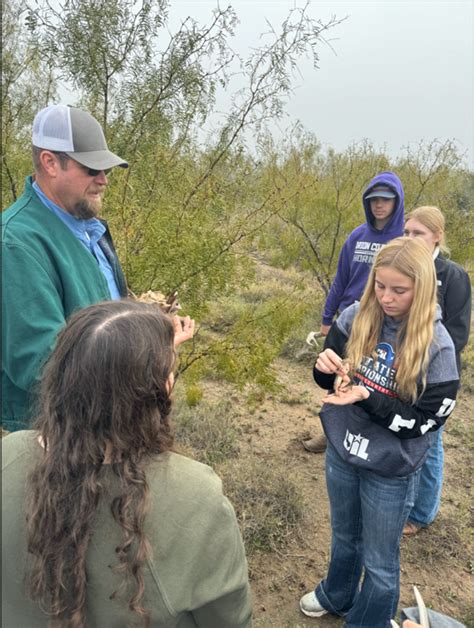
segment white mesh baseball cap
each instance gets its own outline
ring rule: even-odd
[[[98,170],[105,170],[117,166],[128,167],[128,163],[108,149],[103,131],[100,125],[94,117],[88,113],[79,109],[63,105],[51,105],[39,111],[35,118],[33,124],[32,144],[36,147],[58,152],[64,152],[73,159],[86,167]]]

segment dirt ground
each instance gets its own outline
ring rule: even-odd
[[[343,620],[332,615],[313,620],[302,615],[298,607],[298,600],[325,576],[329,559],[330,537],[329,509],[324,476],[324,454],[309,454],[301,444],[302,439],[322,433],[318,413],[323,392],[312,380],[310,361],[298,362],[280,359],[274,364],[283,390],[268,397],[260,404],[249,406],[245,394],[237,395],[231,387],[214,381],[205,385],[204,399],[212,404],[224,398],[230,399],[235,414],[238,431],[238,455],[230,460],[230,468],[249,468],[257,460],[275,475],[283,471],[301,491],[304,505],[303,521],[288,536],[282,548],[272,551],[257,551],[249,554],[249,567],[254,603],[254,628],[298,628],[309,627],[334,628],[343,626]],[[470,627],[474,627],[474,518],[472,460],[474,433],[472,427],[474,397],[472,385],[460,393],[457,406],[447,423],[445,435],[445,480],[440,511],[434,523],[414,537],[401,539],[401,591],[399,608],[414,605],[413,584],[419,588],[428,607],[450,615]],[[226,478],[219,465],[210,463],[222,477],[226,488]]]
[[[240,443],[239,465],[257,456],[270,468],[279,469],[283,466],[302,490],[305,504],[305,515],[300,534],[292,535],[284,551],[258,553],[250,555],[249,563],[254,600],[255,627],[296,628],[306,626],[334,627],[343,625],[342,619],[331,616],[318,619],[305,618],[299,611],[298,602],[301,595],[310,590],[325,575],[329,557],[330,537],[329,511],[324,475],[324,455],[307,453],[301,445],[301,439],[322,432],[317,413],[322,392],[313,382],[309,365],[280,360],[277,364],[280,380],[287,390],[266,400],[251,414],[241,406],[240,421],[246,428]],[[428,606],[451,615],[469,625],[474,626],[474,560],[471,456],[469,446],[472,442],[471,420],[474,395],[462,393],[455,412],[450,419],[445,433],[445,480],[441,510],[435,522],[416,536],[402,539],[400,608],[414,605],[412,586],[417,584]]]

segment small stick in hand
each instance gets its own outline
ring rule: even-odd
[[[338,374],[336,376],[334,384],[334,390],[336,395],[340,392],[345,392],[353,383],[351,375],[351,366],[348,360],[344,359],[341,363]]]

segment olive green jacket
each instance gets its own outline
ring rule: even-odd
[[[146,532],[154,554],[145,567],[145,607],[151,611],[151,626],[158,628],[251,628],[251,604],[244,548],[233,508],[222,492],[221,481],[209,467],[174,453],[158,455],[146,470],[152,501],[146,524]],[[37,604],[29,601],[24,591],[24,576],[28,566],[26,541],[24,503],[27,478],[43,450],[37,441],[38,434],[33,431],[19,431],[2,438],[3,459],[2,464],[3,517],[2,524],[2,628],[47,628],[47,619]],[[124,628],[138,617],[127,609],[126,600],[110,600],[110,596],[119,586],[122,577],[111,572],[110,566],[117,563],[115,549],[122,539],[121,529],[110,514],[110,502],[116,477],[108,466],[104,471],[104,494],[95,517],[93,535],[87,553],[87,573],[88,581],[86,607],[87,628]]]

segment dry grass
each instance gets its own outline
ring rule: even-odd
[[[461,378],[463,391],[467,392],[474,393],[474,335],[472,332],[470,339],[461,356],[462,363],[461,372]]]
[[[226,493],[233,504],[239,521],[247,553],[251,554],[256,550],[271,551],[277,552],[287,544],[289,539],[299,535],[304,510],[303,495],[285,467],[277,468],[268,465],[267,461],[256,459],[247,459],[243,465],[238,461],[229,463],[218,470],[223,478]]]
[[[465,556],[466,544],[469,534],[469,512],[464,508],[462,513],[458,508],[456,515],[446,515],[441,513],[430,527],[419,532],[418,536],[404,539],[405,546],[404,551],[404,558],[407,563],[437,567],[443,565],[446,570],[449,564],[453,565],[466,562],[466,569],[468,569],[468,557]]]
[[[178,399],[175,404],[173,415],[173,420],[176,432],[176,443],[178,447],[184,446],[185,452],[201,462],[211,465],[215,465],[228,459],[236,457],[239,453],[238,436],[239,430],[237,426],[235,413],[233,410],[231,401],[225,400],[212,404],[208,402],[203,402],[190,407],[187,403]]]
[[[299,525],[303,518],[303,496],[296,483],[289,475],[285,467],[276,468],[273,462],[269,464],[253,456],[239,456],[239,437],[245,437],[245,425],[239,424],[234,402],[230,400],[213,402],[206,401],[190,407],[182,400],[177,399],[173,419],[176,430],[176,441],[178,448],[182,448],[184,453],[206,464],[212,465],[223,479],[225,492],[234,506],[239,522],[247,553],[252,554],[255,550],[270,551],[277,551],[283,548],[289,539],[299,535]]]

